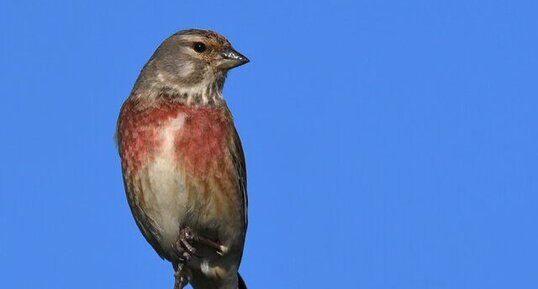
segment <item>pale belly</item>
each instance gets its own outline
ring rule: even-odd
[[[177,170],[176,165],[172,159],[160,157],[143,169],[140,176],[142,187],[144,194],[144,202],[143,209],[148,218],[150,218],[154,227],[158,234],[158,241],[163,251],[170,256],[174,255],[173,248],[178,236],[179,231],[185,221],[188,208],[188,197],[186,192],[184,176],[180,175]]]
[[[183,224],[187,212],[188,204],[188,196],[186,192],[185,181],[185,176],[180,173],[174,151],[174,139],[184,123],[185,116],[181,114],[170,121],[161,133],[161,146],[158,150],[158,155],[141,170],[139,172],[144,199],[143,204],[143,209],[145,213],[152,221],[154,228],[159,233],[158,241],[163,251],[169,255],[174,255],[173,248],[176,241],[180,228]]]

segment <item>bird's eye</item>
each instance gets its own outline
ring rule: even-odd
[[[200,53],[204,52],[207,49],[205,44],[200,42],[196,42],[194,45],[193,49],[197,52]]]

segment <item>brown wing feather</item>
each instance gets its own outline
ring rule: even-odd
[[[127,180],[124,180],[126,194],[127,196],[129,205],[134,218],[137,225],[146,240],[153,248],[162,259],[170,259],[170,256],[167,255],[162,248],[157,238],[158,238],[159,234],[155,227],[152,223],[151,219],[145,213],[143,209],[139,206],[134,193],[133,195],[132,189]]]
[[[248,222],[248,207],[247,184],[247,180],[245,158],[244,153],[240,139],[236,129],[233,126],[232,138],[233,137],[233,153],[232,153],[234,165],[238,176],[238,186],[240,191],[242,195],[242,213],[244,217],[244,233],[246,233]]]

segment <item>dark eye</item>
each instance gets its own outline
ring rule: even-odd
[[[207,49],[205,44],[200,42],[196,42],[194,45],[193,49],[197,52],[200,53],[204,52]]]

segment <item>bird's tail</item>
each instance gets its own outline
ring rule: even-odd
[[[246,285],[243,279],[239,273],[238,274],[238,289],[247,289]]]

